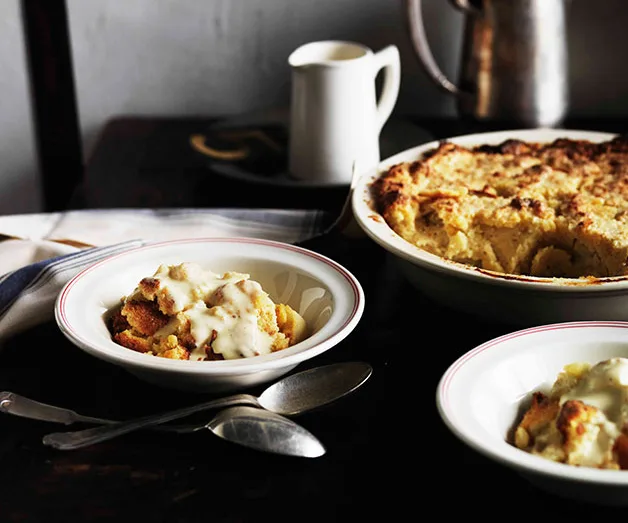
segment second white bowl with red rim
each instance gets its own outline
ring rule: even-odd
[[[615,357],[628,358],[628,322],[597,322],[569,322],[545,325],[517,331],[490,340],[465,353],[450,365],[439,381],[436,393],[436,402],[440,418],[456,437],[475,451],[515,471],[538,487],[554,494],[588,502],[609,505],[628,505],[628,470],[609,470],[570,465],[552,461],[526,452],[508,442],[508,434],[515,425],[527,404],[533,391],[548,391],[565,365],[582,362],[593,364]],[[486,486],[490,489],[490,477]]]

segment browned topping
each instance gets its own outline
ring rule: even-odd
[[[126,319],[131,327],[140,334],[146,336],[151,336],[158,330],[168,324],[169,318],[159,310],[157,303],[143,300],[137,300],[135,301],[127,301],[122,308],[121,313]]]
[[[613,451],[617,457],[617,461],[619,466],[621,470],[628,470],[628,435],[621,433],[616,439],[613,447]]]
[[[417,161],[397,164],[373,182],[372,189],[376,208],[390,227],[404,239],[422,249],[445,258],[486,270],[517,275],[576,278],[619,276],[628,274],[628,138],[619,137],[600,143],[562,138],[546,144],[511,140],[495,145],[483,145],[468,148],[444,141]]]

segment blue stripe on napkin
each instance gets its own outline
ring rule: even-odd
[[[6,312],[18,297],[35,291],[45,285],[56,275],[82,266],[86,267],[100,260],[112,255],[145,244],[140,240],[130,240],[118,244],[107,246],[90,248],[72,253],[55,257],[34,263],[0,277],[0,317]]]

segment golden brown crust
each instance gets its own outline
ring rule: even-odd
[[[628,138],[618,137],[607,142],[595,143],[582,140],[559,139],[547,144],[509,140],[499,144],[467,148],[448,142],[442,142],[418,161],[394,165],[372,183],[373,196],[378,211],[392,229],[404,239],[422,249],[445,258],[489,270],[514,274],[554,277],[604,277],[628,274]]]
[[[142,335],[147,336],[151,336],[161,328],[168,324],[169,318],[159,310],[158,306],[155,302],[142,300],[127,300],[121,310],[121,314],[126,320],[132,329]]]
[[[558,400],[550,398],[541,392],[535,392],[532,396],[532,402],[529,408],[525,413],[519,425],[522,428],[534,435],[538,433],[539,429],[551,422],[557,416],[559,409],[559,405]]]
[[[615,440],[613,448],[613,452],[616,456],[617,462],[619,469],[624,470],[628,470],[628,435],[621,433]]]
[[[152,349],[150,339],[137,334],[127,328],[126,330],[113,332],[113,338],[117,343],[135,351],[145,353],[151,352]]]

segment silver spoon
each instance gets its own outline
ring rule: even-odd
[[[330,236],[337,236],[347,238],[356,238],[364,236],[364,232],[358,224],[353,214],[352,207],[352,196],[361,174],[357,166],[357,160],[352,163],[352,172],[349,190],[340,212],[332,224],[323,231],[312,237],[299,241],[295,242],[295,245],[313,250],[317,250],[317,246],[328,242]]]
[[[74,449],[105,441],[136,430],[153,426],[186,416],[207,409],[242,404],[260,408],[282,415],[296,415],[330,403],[348,394],[364,383],[372,374],[372,366],[363,362],[343,362],[309,369],[284,378],[265,389],[259,397],[248,394],[238,394],[192,406],[154,415],[146,416],[132,420],[76,431],[52,433],[44,436],[43,443],[58,449]]]
[[[195,429],[205,428],[225,440],[261,451],[291,456],[314,458],[322,456],[326,451],[321,442],[312,434],[303,427],[288,418],[267,410],[249,406],[234,406],[218,412],[208,423],[196,426]],[[71,450],[77,447],[71,442],[52,445],[61,450]]]
[[[316,458],[324,454],[325,449],[318,439],[300,425],[289,419],[278,414],[266,410],[248,406],[236,406],[220,411],[205,427],[218,436],[228,441],[237,443],[258,450],[292,456]]]

